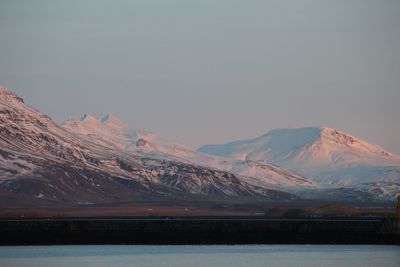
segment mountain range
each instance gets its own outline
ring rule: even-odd
[[[129,201],[181,201],[222,200],[249,201],[291,201],[304,198],[321,198],[382,201],[394,199],[400,192],[400,156],[386,151],[382,148],[340,131],[325,127],[314,127],[295,129],[277,129],[254,139],[237,141],[222,145],[207,145],[195,150],[142,130],[133,128],[113,115],[99,118],[86,114],[80,118],[68,120],[60,126],[46,115],[25,104],[23,99],[7,88],[0,86],[0,198],[3,205],[29,205],[73,203],[80,205]]]
[[[259,162],[267,162],[308,178],[318,185],[320,189],[332,189],[343,188],[359,190],[365,192],[370,192],[377,196],[385,198],[393,198],[400,193],[399,181],[400,175],[400,156],[389,152],[377,145],[369,143],[351,135],[328,127],[309,127],[296,129],[279,129],[273,130],[257,138],[237,141],[221,145],[209,145],[198,148],[199,152],[240,160]]]

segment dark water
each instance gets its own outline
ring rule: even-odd
[[[186,266],[211,267],[216,266],[220,267],[277,266],[281,267],[290,266],[302,267],[327,266],[338,267],[342,266],[377,267],[400,267],[400,246],[360,246],[356,245],[346,246],[319,245],[315,246],[309,245],[267,245],[263,246],[257,245],[238,246],[66,246],[0,247],[0,267],[14,266],[23,267],[27,266],[32,267],[38,266],[43,267],[91,266],[96,267],[106,266],[111,267],[115,266],[172,267]]]

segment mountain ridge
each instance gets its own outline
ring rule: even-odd
[[[51,118],[28,106],[7,90],[2,90],[0,97],[0,198],[2,191],[7,193],[5,197],[9,198],[10,193],[14,195],[17,202],[20,196],[60,203],[76,203],[80,204],[125,201],[156,200],[161,201],[184,199],[228,199],[232,198],[249,199],[294,199],[294,195],[284,192],[254,186],[240,180],[234,175],[224,171],[207,168],[180,161],[175,159],[160,159],[149,154],[135,153],[129,153],[95,142],[90,137],[86,138],[69,131],[54,122]],[[120,127],[110,116],[104,123],[112,129]],[[86,116],[83,121],[99,121],[93,117]]]
[[[119,149],[128,153],[131,152],[151,153],[151,156],[163,159],[173,158],[180,161],[205,167],[229,172],[244,178],[243,180],[251,183],[256,186],[262,186],[273,187],[276,189],[293,186],[308,187],[316,186],[305,178],[285,170],[281,170],[278,166],[272,166],[266,163],[256,162],[245,160],[231,160],[224,158],[216,157],[200,153],[187,147],[159,137],[155,134],[146,131],[130,128],[119,119],[115,118],[120,122],[116,128],[98,121],[67,120],[62,126],[71,132],[89,137],[93,142],[106,143],[112,144]],[[255,179],[247,179],[252,176]]]
[[[256,138],[236,141],[223,145],[203,146],[196,151],[158,136],[153,133],[133,128],[115,116],[109,115],[100,118],[87,114],[59,125],[46,115],[25,104],[23,100],[9,89],[0,86],[0,191],[54,201],[84,203],[141,199],[197,199],[201,198],[224,199],[228,198],[289,200],[299,196],[305,198],[311,195],[322,197],[330,189],[339,200],[342,187],[356,196],[366,195],[372,199],[394,199],[400,192],[400,156],[348,134],[328,127],[308,127],[296,129],[276,129]]]
[[[391,198],[400,192],[400,156],[387,151],[378,145],[372,144],[344,132],[328,127],[307,127],[295,129],[278,129],[270,131],[263,135],[252,139],[240,140],[220,145],[209,145],[201,147],[197,151],[209,154],[222,156],[234,159],[242,159],[256,161],[264,161],[309,178],[326,188],[333,187],[348,186],[366,188],[366,183],[373,187],[376,182],[391,183],[387,186],[391,188],[395,185],[395,191],[391,193]]]

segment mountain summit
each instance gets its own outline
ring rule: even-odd
[[[194,199],[210,200],[233,199],[237,201],[290,200],[299,197],[309,197],[316,192],[322,192],[318,198],[328,195],[340,200],[342,189],[364,199],[393,199],[400,191],[400,157],[377,146],[340,131],[325,127],[312,127],[296,129],[276,129],[254,139],[237,141],[223,145],[205,146],[196,151],[158,136],[153,133],[133,128],[119,118],[110,115],[100,118],[87,114],[79,118],[69,120],[60,126],[49,117],[24,103],[21,98],[5,87],[0,87],[0,196],[7,200],[26,199],[27,203],[45,201],[57,203],[100,203],[118,201],[170,201]],[[331,195],[322,190],[336,190],[339,194]]]
[[[153,135],[144,133],[136,141],[130,138],[136,133],[127,129],[121,121],[110,116],[100,120],[88,114],[79,119],[67,121],[65,128],[58,125],[47,116],[19,101],[17,96],[6,88],[2,88],[0,100],[0,204],[7,203],[3,201],[26,201],[25,204],[38,203],[53,203],[54,205],[96,203],[106,203],[126,201],[172,201],[192,199],[202,200],[217,199],[292,199],[295,195],[263,187],[254,186],[225,171],[187,162],[171,157],[160,157],[155,153],[142,150],[146,146],[143,138],[154,142]],[[129,149],[133,140],[135,149]]]
[[[398,161],[399,157],[385,150],[377,145],[369,143],[346,133],[327,127],[306,127],[308,128],[288,129],[278,129],[272,130],[264,135],[253,139],[236,141],[222,145],[209,145],[201,147],[197,150],[200,152],[244,160],[263,160],[280,165],[296,157],[299,160],[321,161],[351,163],[359,160],[365,162],[368,158],[373,158],[375,164],[376,159],[380,162],[394,160]]]
[[[393,184],[400,192],[400,157],[385,150],[380,146],[370,143],[346,133],[327,127],[309,127],[294,129],[279,129],[273,130],[257,138],[237,141],[221,145],[209,145],[198,148],[199,152],[241,160],[264,161],[270,163],[312,179],[322,187],[343,186],[362,186],[364,189],[366,184],[373,185],[377,183],[385,183],[392,192]],[[383,192],[385,189],[380,188]]]
[[[231,159],[203,154],[183,145],[172,142],[157,135],[146,131],[130,128],[126,123],[115,117],[108,116],[100,120],[96,119],[79,120],[77,119],[68,120],[62,126],[69,131],[87,138],[92,142],[128,153],[137,153],[155,158],[169,160],[175,160],[208,168],[216,169],[229,172],[237,175],[243,180],[256,186],[272,187],[278,189],[288,189],[292,187],[301,187],[312,188],[317,186],[313,182],[301,176],[282,169],[276,166],[272,166],[264,162],[260,162],[248,160]]]
[[[23,99],[15,94],[15,93],[10,90],[4,86],[0,84],[0,100],[5,101],[14,101],[23,102]]]

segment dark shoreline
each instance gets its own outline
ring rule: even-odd
[[[272,219],[249,217],[118,217],[114,218],[99,217],[95,218],[14,218],[0,219],[0,245],[67,245],[122,244],[145,245],[199,245],[226,244],[230,245],[241,244],[395,244],[400,245],[400,229],[398,220],[391,218],[337,218],[315,219]]]

